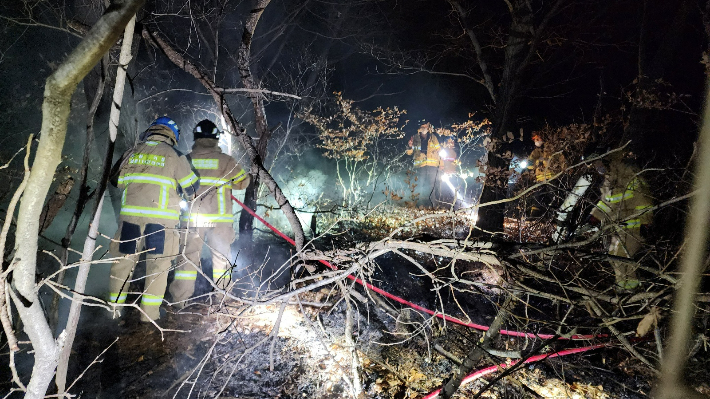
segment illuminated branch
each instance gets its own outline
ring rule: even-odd
[[[249,88],[232,88],[226,89],[219,88],[216,90],[220,93],[225,94],[246,93],[257,94],[267,94],[291,98],[298,100],[302,100],[302,97],[292,94],[269,90],[265,89]]]

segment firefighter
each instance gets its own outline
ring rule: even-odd
[[[457,173],[457,154],[454,141],[452,138],[448,138],[444,143],[439,153],[440,161],[439,168],[441,173],[449,174],[453,174]]]
[[[457,176],[457,156],[454,139],[448,138],[443,142],[442,147],[439,153],[440,160],[439,167],[440,184],[439,185],[440,199],[443,204],[447,206],[453,205],[457,199],[462,199],[457,197],[457,191],[459,183]]]
[[[631,156],[618,153],[612,155],[607,167],[601,163],[597,163],[597,170],[604,174],[605,178],[601,190],[601,198],[591,213],[590,220],[592,224],[600,223],[604,227],[609,226],[611,232],[608,253],[612,255],[632,259],[642,247],[650,225],[653,219],[652,207],[653,203],[648,185],[645,180],[641,177],[639,169],[634,163]],[[636,265],[632,262],[626,262],[612,259],[611,264],[615,273],[616,288],[620,291],[632,291],[638,288],[640,284],[636,274]]]
[[[185,248],[185,255],[189,261],[178,257],[178,266],[175,271],[174,279],[169,290],[176,305],[182,307],[194,292],[197,273],[196,267],[200,267],[200,252],[206,241],[212,254],[212,279],[222,290],[229,286],[231,275],[231,266],[228,260],[231,244],[235,237],[231,197],[232,190],[243,190],[249,185],[250,177],[242,167],[230,156],[222,152],[218,145],[220,132],[215,124],[207,119],[197,124],[193,131],[195,141],[190,155],[192,164],[199,174],[200,186],[196,199],[182,215],[183,226],[187,226]]]
[[[533,172],[536,184],[550,180],[553,176],[566,168],[566,160],[562,152],[555,152],[550,145],[546,145],[540,134],[534,131],[532,138],[536,147],[528,158],[528,163],[527,168]]]
[[[176,228],[179,222],[181,197],[192,198],[199,186],[198,177],[191,168],[189,161],[174,148],[179,138],[179,129],[176,123],[166,115],[157,119],[140,137],[142,141],[125,153],[112,170],[111,183],[122,190],[119,227],[110,246],[110,252],[113,257],[123,257],[111,267],[109,287],[109,302],[117,304],[125,303],[130,279],[141,252],[146,251],[146,272],[145,285],[140,304],[142,311],[141,320],[145,322],[160,319],[160,308],[166,288],[168,273],[172,260],[178,252],[179,238]]]
[[[419,199],[420,203],[425,201],[424,198],[428,198],[433,206],[435,201],[439,198],[439,186],[436,182],[440,163],[440,158],[439,154],[441,147],[438,140],[434,134],[432,124],[426,123],[420,126],[417,134],[411,137],[409,141],[409,148],[406,152],[407,155],[413,155],[414,167],[418,169],[418,183],[420,196]]]
[[[534,178],[535,184],[543,183],[548,181],[556,174],[562,171],[566,168],[566,160],[562,152],[555,152],[551,145],[546,144],[539,132],[533,132],[532,138],[536,148],[529,156],[527,160],[527,169],[530,170]],[[543,210],[549,206],[553,198],[551,190],[546,186],[537,190],[533,197],[533,204],[530,209],[529,216],[533,218],[542,216]]]

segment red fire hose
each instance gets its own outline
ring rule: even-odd
[[[530,357],[524,360],[522,364],[527,364],[536,362],[547,359],[585,352],[595,349],[601,348],[607,345],[602,344],[578,348],[573,348],[549,354],[543,354]],[[462,386],[467,384],[477,379],[500,370],[511,367],[519,363],[521,361],[519,360],[508,363],[503,363],[475,371],[464,378],[461,383]],[[441,388],[426,395],[423,399],[432,399],[438,397],[441,391]]]
[[[392,294],[361,280],[349,274],[347,278],[379,294],[399,303],[428,314],[450,322],[482,331],[486,331],[490,328],[488,326],[467,322],[423,307]],[[257,219],[276,234],[291,244],[295,246],[295,241],[277,229],[232,195],[231,198],[245,210]],[[550,339],[555,336],[551,334],[541,334],[504,330],[500,330],[500,334],[509,336],[533,338]],[[591,335],[573,335],[569,338],[563,337],[559,337],[559,339],[586,340],[597,338],[604,338],[609,335],[606,334]],[[337,268],[323,259],[318,261],[332,270],[337,270]]]
[[[364,281],[349,274],[347,278],[373,291],[390,299],[412,308],[453,323],[483,331],[488,331],[488,326],[465,322],[461,320],[420,306],[395,295],[391,294]],[[558,357],[581,353],[607,346],[609,344],[598,344],[595,345],[577,348],[572,348],[549,354],[544,354],[533,356],[523,360],[523,364],[527,364]],[[477,379],[500,370],[511,367],[520,362],[520,359],[509,363],[503,363],[481,369],[470,374],[463,379],[461,385],[465,385]],[[295,246],[295,241],[277,229],[232,195],[231,198],[244,209],[271,230],[285,240]],[[500,334],[509,336],[524,337],[546,339],[551,339],[555,335],[547,334],[539,334],[505,330],[500,330]],[[599,334],[595,335],[574,335],[569,338],[559,337],[559,339],[584,340],[609,337],[607,334]],[[422,399],[433,399],[438,397],[442,389],[439,389],[428,394]],[[319,260],[319,262],[331,269],[336,270],[338,268],[324,260]]]

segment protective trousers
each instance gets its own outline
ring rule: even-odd
[[[625,228],[617,227],[617,232],[611,238],[608,254],[612,255],[632,259],[636,253],[640,250],[644,242],[644,240],[640,233],[640,225],[636,228]],[[614,270],[615,274],[616,283],[619,288],[630,290],[636,289],[639,285],[639,281],[636,274],[637,263],[612,260],[611,264]]]
[[[216,223],[216,227],[206,227],[190,228],[187,232],[184,254],[187,260],[182,256],[178,256],[178,266],[175,271],[175,276],[169,290],[174,302],[184,302],[194,294],[197,272],[196,267],[201,267],[200,256],[203,244],[207,243],[212,255],[212,278],[216,285],[223,289],[227,288],[231,280],[231,266],[228,260],[231,244],[234,240],[235,234],[231,223]]]
[[[111,267],[109,287],[109,302],[122,304],[126,302],[130,281],[141,252],[146,249],[146,275],[140,305],[145,314],[140,315],[142,321],[156,320],[160,318],[160,310],[167,284],[167,279],[172,260],[177,255],[179,246],[177,229],[167,228],[163,224],[141,222],[131,223],[120,219],[118,231],[110,245],[110,253],[112,257],[123,257]]]
[[[439,169],[435,166],[423,166],[419,168],[418,182],[419,194],[418,203],[425,206],[431,204],[432,207],[437,206],[439,202],[440,192],[439,188],[440,184],[437,180],[439,177]]]

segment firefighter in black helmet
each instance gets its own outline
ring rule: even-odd
[[[181,256],[178,257],[178,266],[175,272],[174,280],[169,289],[175,303],[184,305],[194,292],[197,271],[196,267],[200,267],[200,252],[206,241],[212,253],[213,280],[221,288],[227,288],[231,278],[231,266],[228,260],[231,244],[235,237],[231,196],[233,190],[245,189],[250,181],[250,175],[230,156],[223,153],[218,145],[220,132],[215,124],[209,120],[203,120],[196,125],[193,131],[195,141],[190,156],[193,168],[199,173],[200,188],[194,202],[185,209],[181,217],[182,225],[188,227],[185,251],[186,259]]]

